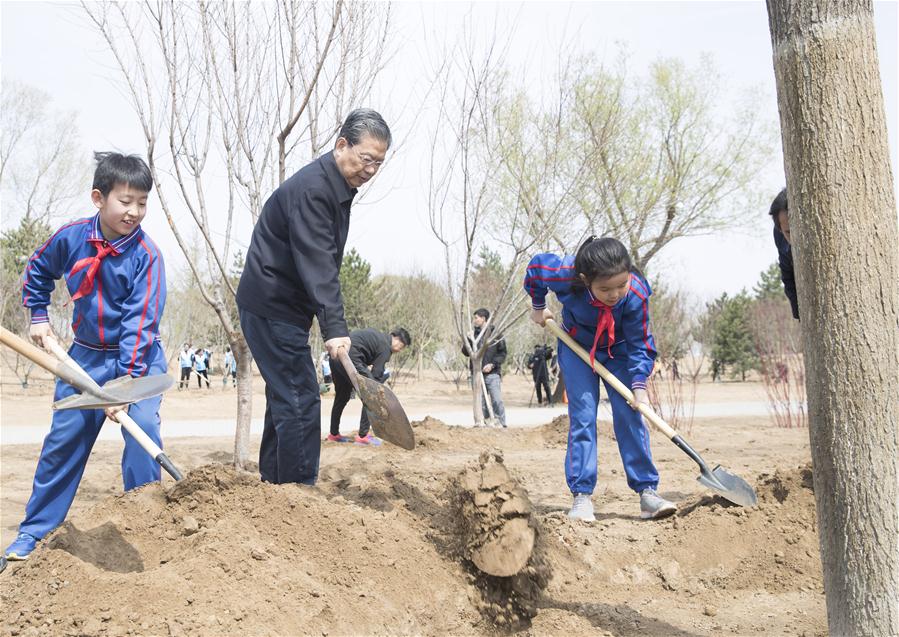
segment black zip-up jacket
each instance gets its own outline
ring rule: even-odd
[[[392,336],[370,328],[365,329],[355,330],[350,334],[351,344],[349,356],[359,374],[384,383],[385,366],[392,356]],[[338,360],[331,359],[332,370],[339,369],[341,373],[345,372],[342,365]]]
[[[781,273],[781,277],[784,287],[784,291],[790,303],[793,316],[794,319],[799,319],[798,302],[791,245],[776,225],[773,232],[774,236],[774,240],[778,250],[778,262]]]
[[[501,367],[507,356],[507,350],[505,340],[506,339],[502,338],[498,341],[490,345],[485,352],[482,362],[482,366],[489,364],[493,364],[493,369],[487,374],[496,374],[501,375]],[[470,356],[472,343],[467,337],[462,346],[462,353],[466,356]],[[474,336],[476,340],[481,332],[481,328],[474,328]]]
[[[266,202],[254,230],[237,293],[238,306],[257,315],[310,328],[313,316],[317,316],[324,340],[348,335],[338,277],[349,227],[351,203],[357,191],[350,187],[339,171],[331,151],[300,170],[278,187]]]
[[[529,358],[527,362],[527,367],[532,370],[532,375],[535,380],[548,374],[547,362],[552,358],[552,348],[547,346],[542,346],[538,348],[535,348],[534,352]]]

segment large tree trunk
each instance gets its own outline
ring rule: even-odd
[[[790,213],[807,368],[809,427],[829,628],[832,635],[899,635],[899,548],[897,468],[899,407],[899,258],[896,216],[871,1],[768,0]]]

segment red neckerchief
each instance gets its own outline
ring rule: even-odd
[[[595,298],[591,297],[590,304],[598,309],[598,314],[596,328],[593,345],[590,351],[591,369],[595,361],[595,354],[601,334],[607,333],[607,351],[610,358],[613,358],[610,348],[614,345],[615,339],[615,323],[611,308]]]
[[[104,239],[89,239],[88,242],[94,245],[97,251],[96,255],[92,257],[87,257],[77,261],[70,272],[70,277],[86,267],[87,271],[75,294],[71,297],[71,301],[76,300],[88,294],[93,290],[95,277],[99,270],[102,260],[107,256],[112,254],[116,257],[119,253],[112,244]]]
[[[598,308],[597,325],[592,348],[590,352],[591,369],[595,361],[595,354],[598,342],[602,333],[607,333],[607,351],[609,358],[613,358],[611,348],[615,342],[615,324],[612,312],[612,308],[595,298],[591,291],[588,288],[589,304]],[[628,282],[630,285],[630,276]]]

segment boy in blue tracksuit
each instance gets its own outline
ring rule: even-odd
[[[37,249],[27,263],[23,276],[23,303],[31,312],[30,338],[43,347],[45,337],[53,337],[47,310],[56,280],[64,276],[73,308],[74,341],[69,354],[100,385],[127,374],[133,377],[166,373],[167,362],[158,334],[166,296],[165,269],[161,252],[140,226],[145,215],[147,199],[153,183],[149,169],[141,158],[113,153],[95,153],[97,164],[90,196],[98,214],[66,224]],[[7,559],[26,559],[39,540],[63,522],[71,505],[94,442],[106,417],[116,420],[116,414],[124,409],[160,448],[160,395],[131,405],[101,409],[55,411],[36,468],[32,493],[16,538],[6,551]],[[125,444],[122,460],[123,487],[128,490],[160,479],[160,465],[123,429]],[[53,400],[57,401],[78,392],[75,388],[58,379]]]
[[[536,255],[527,268],[524,286],[532,300],[532,320],[541,325],[554,316],[546,307],[546,292],[553,291],[562,305],[562,327],[600,363],[632,390],[637,401],[647,403],[646,384],[654,365],[656,351],[649,325],[648,301],[651,291],[645,279],[632,265],[626,248],[616,239],[590,237],[580,248],[576,256]],[[586,521],[595,521],[592,499],[597,477],[597,443],[596,424],[599,399],[599,375],[560,340],[558,344],[558,359],[564,378],[569,404],[570,427],[566,457],[566,479],[574,498],[569,517]],[[605,384],[613,412],[613,425],[629,487],[641,496],[641,518],[659,518],[673,513],[677,507],[656,494],[659,477],[651,455],[648,430],[642,418],[621,395]]]

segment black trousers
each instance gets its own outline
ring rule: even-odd
[[[309,329],[298,325],[261,317],[241,308],[239,312],[241,326],[249,348],[265,381],[266,408],[259,460],[261,479],[267,482],[314,484],[318,476],[321,441],[320,395],[316,371],[308,341]]]
[[[181,375],[179,385],[179,390],[183,387],[189,387],[189,383],[190,375],[192,368],[190,367],[181,367]]]
[[[332,377],[334,382],[335,392],[335,397],[331,412],[330,423],[330,433],[335,436],[339,434],[341,416],[346,405],[350,399],[353,388],[352,384],[341,364],[337,361],[332,361]],[[359,437],[364,437],[368,434],[370,427],[370,423],[368,411],[363,407],[360,421],[359,432]]]
[[[552,402],[552,396],[548,378],[548,374],[543,374],[533,376],[533,379],[536,391],[536,395],[538,400],[538,404],[542,404],[543,402],[541,390],[542,388],[545,392],[547,404]]]

